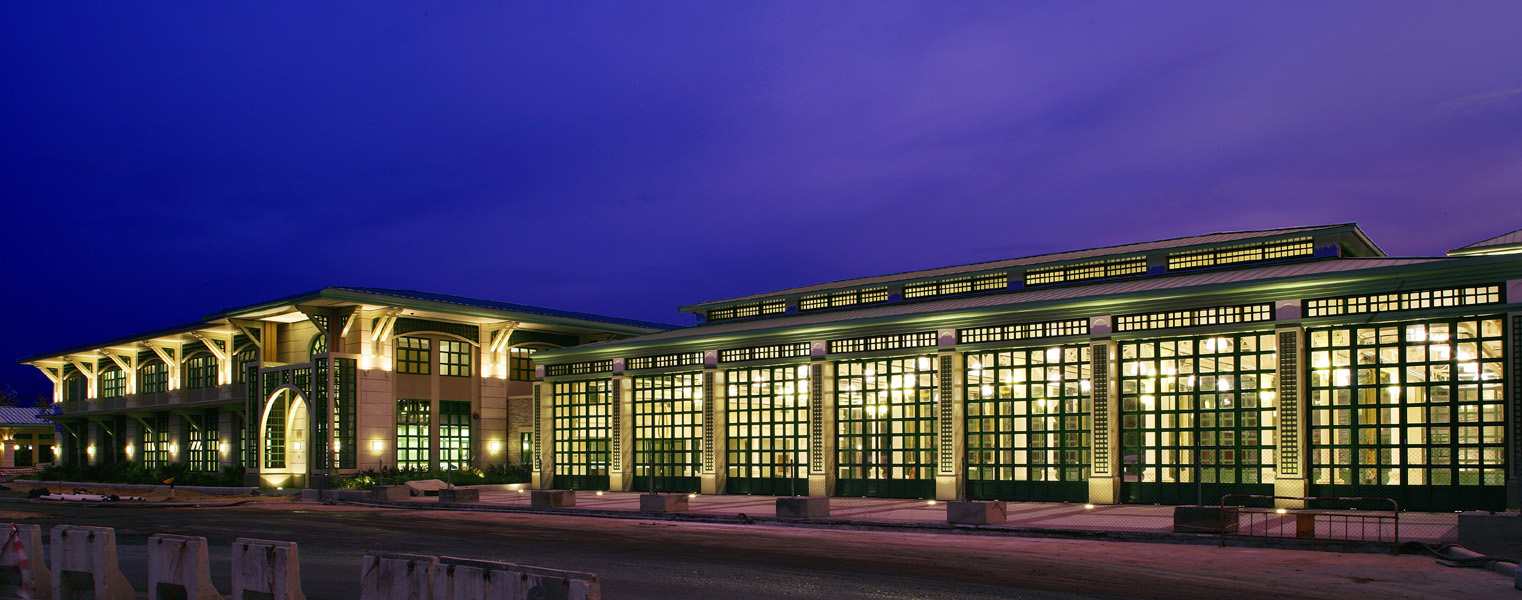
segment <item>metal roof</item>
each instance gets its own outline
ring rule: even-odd
[[[6,407],[0,407],[0,426],[41,426],[52,427],[52,422],[42,419],[38,415],[47,408],[41,407]]]
[[[1450,251],[1450,254],[1481,254],[1511,246],[1522,246],[1522,228],[1501,235],[1464,246]]]
[[[662,330],[668,330],[682,327],[678,325],[608,316],[598,314],[563,310],[444,294],[432,293],[413,290],[402,290],[383,288],[355,287],[327,288],[335,289],[462,305],[564,318],[568,318]]]
[[[293,303],[303,299],[320,297],[324,291],[334,290],[435,302],[514,312],[613,324],[662,331],[678,328],[678,325],[607,316],[590,313],[560,310],[541,307],[419,291],[364,287],[328,287],[312,291],[278,298],[244,306],[223,309],[201,320],[62,348],[54,351],[35,354],[21,359],[22,363],[108,347],[176,333],[181,333],[218,325],[217,320],[260,307]]]
[[[630,339],[599,343],[594,346],[627,342],[641,342],[757,330],[795,327],[873,318],[1041,302],[1193,287],[1226,283],[1236,283],[1454,260],[1447,258],[1343,258],[1284,264],[1254,268],[1222,270],[1053,287],[1046,287],[928,301],[890,304],[842,311],[829,311],[736,321],[723,321],[642,336]],[[595,345],[584,345],[576,349],[590,348]]]
[[[683,310],[715,304],[734,302],[834,289],[893,282],[908,279],[949,275],[1002,268],[1136,253],[1198,245],[1222,243],[1249,239],[1318,231],[1347,227],[1357,232],[1356,224],[1342,224],[1217,233],[1048,254],[876,276],[848,279],[726,299],[698,303],[682,307]],[[1369,244],[1371,249],[1383,254],[1367,237],[1358,232],[1362,239]]]

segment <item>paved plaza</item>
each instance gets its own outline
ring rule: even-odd
[[[996,530],[1037,530],[1150,533],[1173,533],[1173,505],[1088,505],[1069,503],[1009,502],[1006,523],[984,527]],[[1385,541],[1395,539],[1394,524],[1383,511],[1288,511],[1282,514],[1264,510],[1241,515],[1241,531],[1258,536],[1296,538],[1297,512],[1317,513],[1316,538]],[[832,497],[830,520],[844,523],[915,524],[945,524],[946,502],[930,500]],[[688,514],[734,517],[773,518],[777,496],[690,494]],[[1457,539],[1457,513],[1402,512],[1399,516],[1399,540],[1428,542],[1449,541]],[[641,493],[578,491],[574,507],[555,510],[590,514],[638,513]],[[481,491],[479,505],[529,510],[531,492],[527,490]],[[426,496],[403,501],[422,505],[437,504],[438,497]]]

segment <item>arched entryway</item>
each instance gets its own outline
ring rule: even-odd
[[[258,463],[263,484],[279,487],[305,487],[310,467],[308,458],[310,450],[309,417],[309,405],[301,391],[293,386],[281,386],[266,401],[260,418]]]

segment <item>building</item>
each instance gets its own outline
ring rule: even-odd
[[[247,306],[225,309],[190,323],[35,355],[22,360],[38,368],[53,381],[62,460],[77,464],[132,460],[151,466],[186,462],[193,471],[216,472],[227,466],[244,466],[248,485],[322,487],[328,478],[382,466],[427,469],[522,462],[531,436],[532,353],[539,351],[646,334],[672,328],[668,325],[453,296],[392,289],[332,287]]]
[[[536,353],[533,482],[538,487],[746,494],[790,494],[1130,503],[1214,503],[1225,494],[1388,497],[1421,511],[1517,508],[1522,392],[1522,230],[1457,249],[1442,257],[1391,257],[1350,224],[1212,234],[834,282],[681,307],[700,321],[693,327]]]
[[[54,449],[55,443],[55,427],[53,423],[40,417],[39,413],[45,409],[34,407],[18,407],[6,406],[0,408],[0,468],[28,468],[52,463],[55,459]]]

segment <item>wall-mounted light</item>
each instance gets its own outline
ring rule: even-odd
[[[86,454],[93,457],[96,453],[96,446],[91,445],[86,448]]]
[[[177,454],[178,450],[177,444],[170,444],[168,450],[170,454]]]
[[[384,442],[380,440],[372,440],[370,443],[370,448],[372,452],[379,452],[383,451],[384,447]]]
[[[299,452],[302,448],[302,443],[298,441],[293,443],[294,444],[293,449]]]
[[[219,446],[219,453],[226,455],[229,451],[229,445],[226,443],[221,443]]]
[[[497,441],[491,441],[488,445],[489,452],[495,454],[501,451],[501,442]]]
[[[130,444],[127,444],[124,449],[126,455],[130,458],[134,454],[135,450],[134,446]]]

